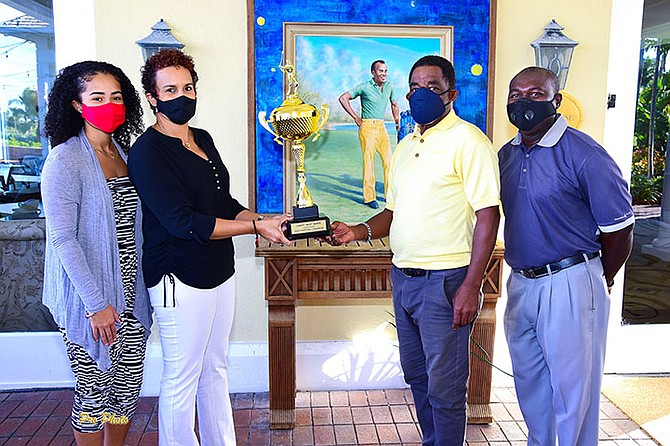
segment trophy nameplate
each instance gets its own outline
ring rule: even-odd
[[[318,208],[317,204],[312,206],[304,208],[293,207],[294,218],[286,222],[286,227],[285,234],[289,240],[294,240],[313,237],[321,237],[331,235],[330,222],[329,218],[325,216],[319,216]]]

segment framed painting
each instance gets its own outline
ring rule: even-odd
[[[249,71],[249,169],[250,203],[259,213],[289,212],[294,204],[296,187],[295,164],[288,148],[274,142],[274,136],[265,130],[258,121],[258,112],[269,113],[283,102],[287,86],[279,66],[288,61],[294,63],[299,83],[298,94],[302,100],[320,109],[323,103],[329,106],[331,115],[316,141],[306,140],[305,166],[308,187],[321,212],[333,219],[352,222],[364,220],[378,212],[364,205],[362,194],[362,158],[356,125],[337,100],[341,94],[372,78],[371,62],[384,59],[400,111],[408,110],[407,94],[409,69],[419,57],[429,54],[438,54],[452,61],[455,67],[459,97],[455,104],[455,112],[490,135],[492,98],[491,81],[495,9],[495,0],[426,0],[395,4],[362,0],[313,0],[307,3],[290,0],[249,0]],[[376,156],[375,187],[381,208],[384,204],[384,179],[380,159]],[[397,135],[389,105],[384,118],[393,150],[397,142]],[[351,105],[359,106],[360,101],[354,100]]]

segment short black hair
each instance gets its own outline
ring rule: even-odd
[[[510,87],[514,80],[518,77],[523,74],[530,73],[540,73],[544,75],[549,78],[551,84],[554,89],[554,94],[559,93],[560,89],[560,82],[556,74],[552,71],[548,69],[542,67],[534,66],[530,66],[525,68],[515,75],[510,82]]]
[[[412,74],[416,68],[424,66],[436,66],[440,68],[444,77],[447,81],[450,89],[454,89],[456,80],[454,67],[450,61],[443,57],[435,55],[426,55],[417,60],[412,67],[409,74],[409,79],[411,82]]]
[[[376,65],[376,64],[381,63],[381,64],[385,64],[387,63],[383,60],[379,59],[372,62],[370,71],[373,72],[375,71]]]

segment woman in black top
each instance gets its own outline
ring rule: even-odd
[[[159,403],[159,445],[199,445],[194,431],[195,405],[197,398],[200,439],[204,445],[236,445],[228,387],[227,368],[228,339],[232,325],[235,297],[233,236],[256,233],[272,242],[289,244],[280,227],[289,216],[265,218],[248,210],[230,195],[230,178],[211,137],[206,131],[190,127],[187,122],[195,115],[197,75],[191,58],[180,51],[171,49],[161,51],[148,59],[142,71],[142,83],[149,103],[156,116],[156,123],[142,134],[131,148],[128,165],[130,175],[142,201],[144,213],[144,274],[159,328],[164,364]]]

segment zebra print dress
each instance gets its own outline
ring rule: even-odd
[[[93,433],[102,429],[104,423],[125,424],[129,422],[136,409],[142,382],[143,366],[146,347],[145,329],[133,315],[137,269],[137,254],[135,244],[134,227],[138,196],[128,176],[109,178],[107,182],[113,199],[122,279],[126,309],[120,316],[121,323],[117,325],[117,337],[110,349],[111,366],[106,372],[102,372],[83,347],[69,341],[65,332],[61,329],[66,346],[70,363],[76,379],[73,405],[71,417],[73,427],[79,432]]]

